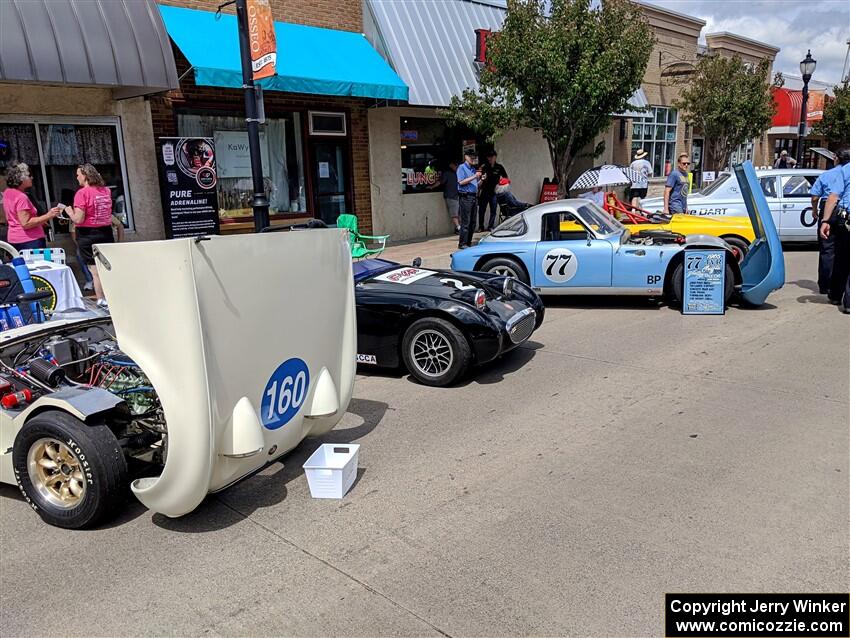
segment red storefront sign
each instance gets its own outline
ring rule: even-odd
[[[474,61],[483,65],[487,63],[487,40],[492,35],[492,31],[488,29],[476,29],[475,32],[476,41],[475,48],[475,56]]]
[[[558,194],[558,184],[544,182],[542,187],[541,192],[539,203],[543,203],[555,201],[559,199]]]
[[[772,90],[777,109],[772,121],[772,127],[795,127],[799,124],[802,104],[802,92],[784,88],[774,88]],[[809,92],[807,104],[807,124],[810,125],[822,119],[826,95],[824,91],[813,90]]]

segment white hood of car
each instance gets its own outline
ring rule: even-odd
[[[328,432],[343,416],[351,396],[355,371],[356,337],[352,269],[347,232],[331,229],[281,233],[99,245],[98,263],[120,348],[137,362],[150,379],[162,403],[168,430],[167,459],[160,477],[135,480],[131,489],[148,508],[173,517],[192,511],[210,491],[219,490],[295,447],[306,435]]]

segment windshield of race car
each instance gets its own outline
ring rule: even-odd
[[[588,226],[598,234],[605,235],[616,234],[620,234],[626,229],[622,224],[593,202],[588,201],[577,209],[578,215],[585,223]]]

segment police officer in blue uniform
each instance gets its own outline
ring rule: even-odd
[[[832,237],[834,244],[834,259],[828,294],[830,302],[841,306],[844,313],[850,314],[850,148],[843,148],[838,153],[839,171],[829,171],[830,175],[825,179],[826,187],[829,192],[824,209],[819,232],[821,238],[826,239]]]
[[[815,231],[817,235],[819,252],[818,275],[817,283],[820,294],[828,294],[834,258],[834,235],[825,238],[821,237],[820,228],[823,217],[826,201],[830,193],[828,184],[834,173],[840,175],[841,167],[840,163],[818,176],[810,191],[812,206],[816,220]]]

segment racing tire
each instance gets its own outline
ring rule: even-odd
[[[514,259],[506,257],[495,257],[484,262],[478,270],[484,272],[506,276],[511,276],[525,284],[531,284],[525,268],[520,262]]]
[[[684,262],[677,264],[672,276],[671,284],[673,299],[677,308],[682,308],[684,295]],[[725,269],[724,307],[728,307],[730,301],[734,292],[734,273],[730,265],[726,262]]]
[[[738,263],[741,263],[749,250],[749,243],[744,239],[736,237],[720,237],[732,247]]]
[[[25,499],[47,524],[63,528],[76,529],[92,526],[118,511],[125,497],[127,480],[127,463],[114,433],[106,425],[88,425],[69,414],[58,410],[42,412],[29,420],[17,434],[13,448],[13,468],[17,483]]]
[[[442,319],[429,317],[417,320],[406,330],[402,342],[402,357],[408,371],[418,382],[429,386],[442,387],[452,384],[466,372],[472,360],[471,348],[465,336],[454,324]]]

